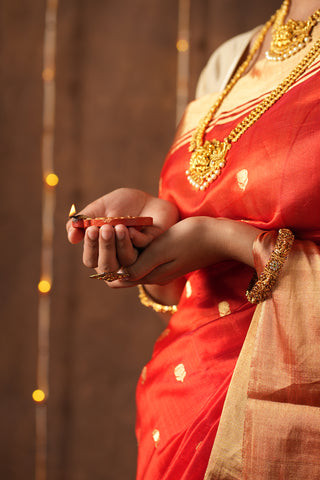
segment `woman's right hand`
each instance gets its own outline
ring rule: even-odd
[[[132,216],[153,216],[153,226],[145,227],[140,231],[132,227],[128,228],[122,225],[114,227],[105,224],[102,228],[90,227],[85,230],[73,227],[71,219],[66,226],[70,243],[74,244],[84,240],[83,253],[83,263],[90,268],[96,268],[98,273],[116,271],[121,267],[129,266],[136,261],[138,254],[137,248],[143,248],[178,221],[178,212],[176,207],[170,202],[152,196],[142,191],[128,188],[120,188],[97,199],[78,213],[91,217]]]

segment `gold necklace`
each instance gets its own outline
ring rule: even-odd
[[[290,19],[285,25],[284,21],[289,9],[290,4],[290,0],[285,0],[281,8],[279,9],[276,20],[273,27],[272,39],[269,51],[266,52],[266,59],[274,61],[283,61],[295,54],[305,47],[312,39],[311,32],[320,20],[320,9],[316,10],[306,21],[297,21]]]
[[[189,168],[186,172],[187,179],[194,189],[204,191],[212,182],[217,179],[226,164],[226,157],[233,143],[237,142],[242,135],[269,109],[272,105],[278,101],[315,60],[320,52],[320,40],[317,41],[308,53],[287,77],[255,108],[237,125],[223,141],[215,140],[210,141],[208,140],[204,141],[206,130],[214,115],[222,103],[224,99],[242,75],[247,68],[251,60],[261,45],[268,30],[273,23],[278,12],[275,13],[263,28],[252,49],[247,58],[237,71],[225,89],[218,98],[205,117],[201,119],[193,135],[190,145],[189,150],[192,154],[190,160]]]

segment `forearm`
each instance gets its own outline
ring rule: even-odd
[[[253,252],[252,253],[254,241],[261,231],[247,224],[226,219],[215,219],[208,217],[198,217],[192,219],[192,228],[196,235],[196,239],[189,245],[182,246],[183,239],[187,233],[183,231],[183,235],[180,240],[180,248],[185,252],[188,259],[198,257],[198,261],[194,263],[193,267],[186,271],[192,271],[193,269],[200,268],[226,260],[235,260],[254,267]],[[179,301],[185,282],[185,277],[181,276],[176,279],[164,285],[150,281],[146,281],[145,291],[142,295],[147,294],[146,301],[151,307],[149,300],[156,302],[163,305],[176,305]],[[153,251],[152,258],[154,258],[155,251]]]

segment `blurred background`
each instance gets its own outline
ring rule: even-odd
[[[135,476],[136,444],[134,433],[135,413],[135,386],[141,370],[151,356],[153,343],[164,327],[159,319],[138,303],[136,289],[112,292],[103,283],[89,280],[89,271],[81,264],[81,246],[71,246],[66,240],[65,225],[72,202],[80,209],[97,197],[120,186],[136,187],[156,195],[158,178],[162,163],[173,138],[176,122],[185,103],[193,97],[198,77],[212,51],[225,40],[266,21],[279,5],[278,0],[259,1],[249,0],[59,0],[2,0],[0,6],[1,96],[0,123],[0,142],[2,179],[0,193],[1,233],[0,346],[0,478],[8,480],[133,480]]]

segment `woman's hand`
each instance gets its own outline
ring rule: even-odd
[[[129,281],[119,282],[119,286],[129,282],[164,285],[192,271],[226,260],[237,260],[247,264],[253,266],[253,257],[252,248],[254,240],[261,231],[247,224],[227,219],[217,219],[209,217],[190,217],[177,223],[157,238],[145,249],[136,262],[127,269],[130,275]]]
[[[73,227],[71,219],[66,225],[69,241],[74,244],[84,240],[83,257],[83,263],[90,268],[96,268],[99,273],[116,271],[121,267],[130,265],[136,261],[138,254],[137,248],[144,247],[166,230],[178,220],[178,212],[176,207],[169,202],[159,199],[139,190],[125,188],[121,188],[102,197],[93,202],[80,212],[90,217],[117,216],[149,216],[153,217],[154,224],[139,231],[132,227],[128,228],[122,225],[115,226],[105,225],[100,228],[90,227],[85,230]]]

